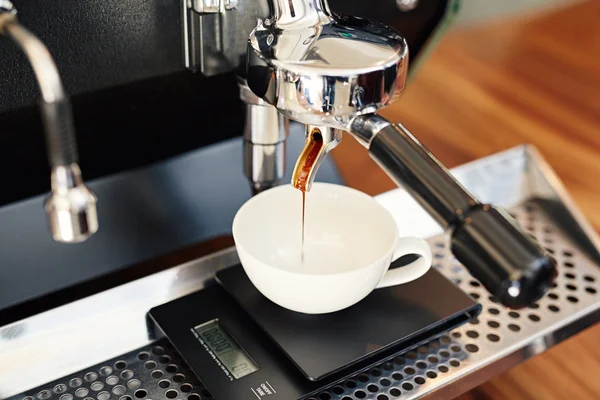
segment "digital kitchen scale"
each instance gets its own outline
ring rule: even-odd
[[[276,305],[262,295],[251,283],[240,265],[216,273],[217,282],[200,291],[152,309],[148,314],[150,325],[158,336],[165,335],[217,400],[246,400],[255,399],[284,400],[303,399],[318,392],[323,388],[374,365],[386,358],[431,339],[468,321],[480,312],[481,306],[433,269],[418,280],[402,285],[374,290],[367,298],[352,307],[335,313],[320,315],[309,315],[293,312]]]

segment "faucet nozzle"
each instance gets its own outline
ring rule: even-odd
[[[96,211],[96,196],[83,183],[79,166],[75,163],[68,165],[52,167],[51,176],[52,191],[45,203],[45,209],[49,219],[50,226],[54,240],[66,243],[78,243],[84,241],[98,230],[98,223]]]

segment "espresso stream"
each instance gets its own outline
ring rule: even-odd
[[[302,242],[301,261],[304,262],[305,221],[306,201],[307,184],[310,175],[315,166],[315,163],[323,146],[323,140],[321,131],[316,128],[313,129],[297,162],[292,181],[295,188],[301,191],[302,195],[302,233],[301,231]]]

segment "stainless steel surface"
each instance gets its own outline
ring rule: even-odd
[[[278,185],[285,174],[286,140],[289,134],[289,121],[273,107],[254,95],[242,81],[240,87],[240,98],[245,103],[246,111],[246,124],[244,134],[244,173],[250,181],[254,194],[262,191]]]
[[[319,0],[269,0],[273,8],[273,13],[274,19],[270,25],[280,29],[293,29],[298,28],[303,29],[307,27],[307,24],[313,24],[317,25],[321,22],[327,20],[326,15],[331,14],[327,1]]]
[[[228,70],[233,67],[223,56],[223,32],[222,23],[224,14],[237,6],[237,0],[182,0],[181,4],[182,12],[182,23],[184,64],[189,70],[199,71],[207,75],[215,75]]]
[[[34,72],[39,85],[41,96],[45,102],[52,103],[64,99],[65,95],[58,70],[48,50],[42,42],[34,35],[16,21],[16,19],[6,21],[0,30],[14,40],[20,47],[26,55]]]
[[[266,0],[251,0],[233,1],[233,6],[224,7],[226,11],[203,13],[194,10],[195,2],[201,3],[196,8],[200,10],[205,9],[204,4],[211,3],[210,9],[214,11],[220,9],[216,3],[223,4],[217,0],[180,0],[182,12],[182,21],[184,65],[194,71],[200,71],[208,76],[228,71],[235,71],[246,77],[244,70],[246,60],[248,36],[257,25],[257,21],[263,21],[264,25],[275,24],[275,13],[291,12],[290,1]],[[415,7],[414,13],[406,12],[404,16],[400,16],[400,20],[383,18],[388,25],[407,26],[409,31],[417,30],[414,43],[422,43],[430,36],[429,28],[421,29],[420,22],[416,25],[410,23],[415,13],[417,20],[429,13],[439,27],[434,36],[440,35],[449,21],[448,17],[456,13],[455,3],[459,0],[451,0],[443,16],[433,12],[437,7],[427,2],[413,2]],[[312,10],[320,6],[321,0],[292,0],[292,4],[295,16],[305,16],[313,14]],[[413,53],[413,64],[422,62],[420,54],[428,52],[427,48],[436,44],[437,40],[427,40],[427,44]],[[372,6],[376,8],[386,7],[393,14],[398,5],[392,0],[379,0]],[[354,10],[354,5],[346,6],[344,0],[332,2],[335,11]],[[381,14],[369,11],[369,15],[356,15],[360,17],[382,19]]]
[[[411,399],[426,396],[434,398],[451,398],[502,371],[542,352],[600,319],[600,260],[598,256],[599,243],[597,234],[584,235],[589,226],[549,167],[531,147],[520,147],[453,169],[453,174],[466,188],[486,202],[495,202],[509,209],[526,229],[536,236],[558,259],[560,272],[556,287],[533,307],[515,312],[502,307],[486,294],[479,283],[449,254],[446,241],[439,226],[405,191],[398,189],[377,197],[397,221],[401,235],[429,237],[435,253],[435,267],[462,289],[480,301],[485,308],[479,319],[418,348],[400,355],[327,389],[330,399],[376,399],[383,394],[389,398]],[[237,263],[235,249],[229,250],[159,273],[13,324],[0,328],[0,399],[12,396],[149,344],[144,315],[150,308],[202,288],[218,269]]]
[[[0,6],[0,32],[8,36],[23,50],[33,70],[41,92],[45,134],[48,148],[49,159],[52,169],[51,176],[52,190],[45,207],[48,216],[53,238],[57,241],[67,243],[80,243],[97,231],[98,225],[95,196],[83,183],[79,166],[75,163],[77,159],[74,133],[72,129],[72,117],[70,113],[70,104],[64,91],[58,68],[45,45],[33,34],[19,24],[15,16],[16,11],[10,2],[5,0]],[[68,159],[69,165],[61,165],[60,160]]]
[[[326,0],[271,0],[272,17],[258,20],[258,26],[251,32],[248,44],[248,63],[246,83],[255,96],[277,108],[285,117],[307,124],[307,139],[313,130],[312,125],[317,126],[323,135],[324,146],[308,178],[306,187],[309,191],[320,164],[328,153],[340,142],[342,135],[340,129],[347,129],[350,123],[358,114],[371,113],[395,100],[403,92],[408,68],[408,49],[405,41],[394,31],[381,25],[372,24],[360,19],[346,17],[334,18]],[[249,116],[250,136],[255,130],[252,124],[255,119],[268,129],[271,125],[267,116]],[[242,85],[242,98],[249,97],[246,93]],[[249,112],[254,113],[254,106],[249,106]],[[256,174],[246,173],[253,178]]]
[[[376,134],[390,125],[390,122],[378,115],[371,114],[363,116],[360,118],[355,118],[350,125],[349,130],[357,140],[361,144],[368,149],[373,138]]]
[[[186,68],[193,71],[204,70],[202,40],[203,38],[202,14],[194,11],[189,1],[187,0],[181,0],[181,7],[183,54],[183,62]]]
[[[256,104],[246,103],[247,110],[246,115],[246,124],[244,134],[244,139],[255,144],[270,145],[276,144],[286,140],[289,133],[288,123],[284,117],[279,113],[275,107],[267,104]]]
[[[62,377],[154,342],[148,335],[145,316],[149,309],[202,288],[218,269],[235,264],[238,260],[234,248],[204,258],[150,276],[18,322],[0,328],[0,398],[4,399],[28,389]]]
[[[162,340],[93,366],[88,367],[38,388],[34,388],[19,396],[15,396],[12,400],[32,400],[37,397],[38,399],[69,400],[80,398],[99,400],[117,399],[122,400],[143,399],[164,399],[185,398],[192,400],[211,399],[210,394],[167,340]]]
[[[408,50],[406,42],[397,32],[381,25],[369,23],[362,19],[347,17],[334,18],[325,0],[297,0],[291,2],[275,1],[276,18],[273,22],[259,20],[256,28],[250,35],[248,46],[248,58],[247,81],[250,88],[255,94],[274,106],[287,117],[302,123],[316,125],[325,125],[339,129],[347,129],[351,121],[358,115],[372,113],[394,101],[404,90],[408,65]]]
[[[200,13],[217,13],[232,9],[236,7],[238,0],[192,0],[188,2],[190,8],[192,8],[195,12]]]
[[[404,90],[408,67],[408,50],[405,40],[389,28],[360,19],[332,15],[326,0],[272,0],[273,18],[258,20],[258,25],[250,35],[248,45],[247,84],[254,94],[275,107],[286,117],[307,125],[307,143],[311,141],[312,132],[315,126],[322,132],[324,145],[306,181],[306,189],[309,190],[320,165],[327,153],[340,143],[342,135],[341,130],[348,130],[351,121],[359,115],[372,113],[394,101]],[[298,160],[296,168],[302,167],[303,153]]]
[[[313,398],[329,398],[338,400],[347,396],[353,400],[363,399],[380,400],[382,394],[390,398],[409,399],[427,397],[445,399],[454,397],[467,391],[524,360],[541,353],[582,329],[600,320],[600,266],[577,249],[577,245],[553,225],[552,216],[545,212],[542,204],[536,199],[531,199],[511,209],[517,220],[550,249],[560,262],[560,275],[553,290],[533,306],[523,310],[515,311],[504,307],[484,290],[480,282],[473,278],[463,266],[459,264],[449,251],[444,237],[440,236],[430,239],[436,261],[434,266],[460,288],[482,304],[483,310],[477,319],[406,353],[392,357],[373,368],[358,374],[323,391]]]
[[[0,32],[5,33],[4,28],[8,23],[16,20],[17,11],[11,1],[5,0],[0,0]]]
[[[53,167],[51,173],[51,183],[52,191],[45,203],[45,209],[48,215],[51,231],[54,239],[59,242],[72,243],[79,243],[87,239],[98,230],[98,222],[96,206],[97,199],[93,192],[84,185],[79,167],[76,163],[70,165]]]
[[[255,194],[273,187],[280,183],[285,174],[285,167],[286,145],[285,141],[272,145],[258,145],[248,141],[244,141],[244,171],[250,182],[253,190]]]
[[[248,35],[255,27],[258,19],[266,19],[270,14],[268,0],[196,0],[192,3],[188,0],[181,0],[184,65],[192,71],[199,71],[206,75],[211,76],[241,67],[240,62],[242,57],[246,52]],[[207,2],[213,4],[210,8],[213,12],[197,12],[193,7],[202,10]]]

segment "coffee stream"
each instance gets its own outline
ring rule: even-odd
[[[323,139],[320,129],[314,128],[311,132],[304,148],[298,160],[293,177],[293,186],[302,192],[302,244],[301,261],[304,262],[305,221],[306,197],[307,186],[309,177],[312,171],[315,166],[315,162],[318,158],[323,145]]]

